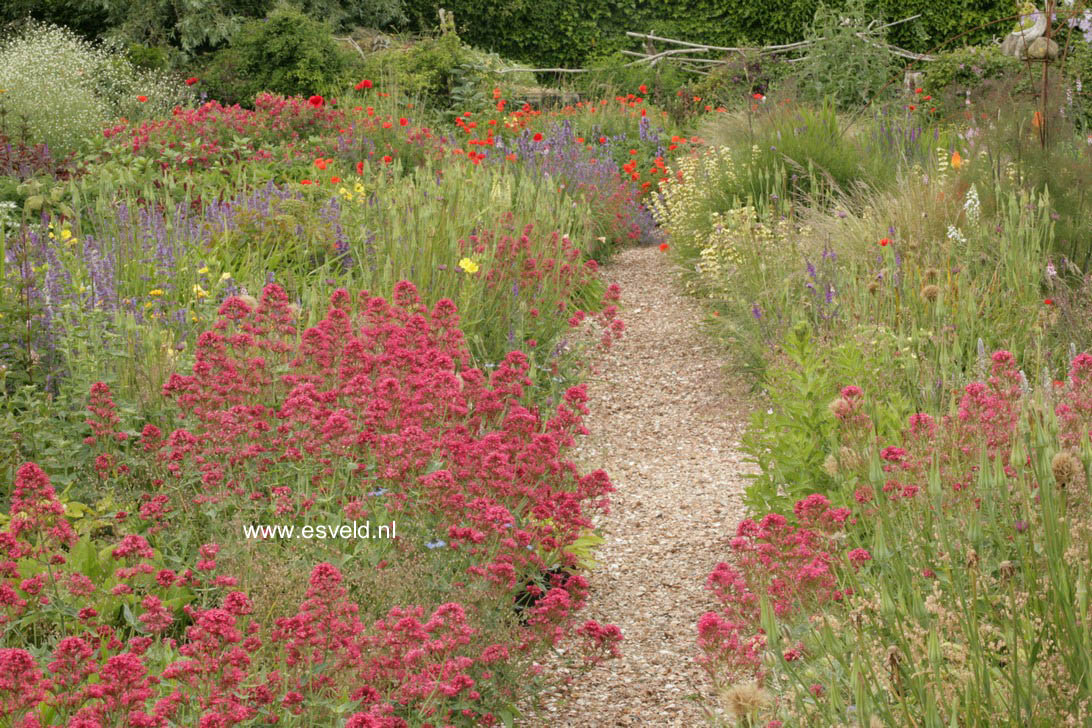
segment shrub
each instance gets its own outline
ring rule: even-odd
[[[228,48],[217,53],[204,75],[210,93],[225,102],[251,103],[260,92],[265,91],[292,96],[331,95],[341,91],[347,83],[350,60],[348,53],[334,41],[329,28],[324,24],[291,7],[278,7],[265,19],[247,21],[232,38]]]
[[[781,88],[782,81],[791,77],[792,64],[786,63],[784,57],[779,55],[733,54],[724,59],[725,63],[714,67],[709,74],[690,87],[694,95],[700,97],[708,103],[734,110],[749,105],[756,93],[768,95]]]
[[[798,64],[799,69],[796,83],[801,98],[813,102],[832,101],[838,109],[847,109],[874,102],[889,84],[895,67],[894,58],[883,46],[886,42],[884,32],[871,30],[876,21],[868,16],[864,0],[851,0],[843,7],[835,10],[820,2],[806,36],[813,43],[804,51],[806,60]]]
[[[971,91],[973,94],[984,81],[1015,76],[1025,70],[1025,64],[1016,58],[1002,54],[998,45],[985,45],[983,46],[967,46],[939,53],[935,59],[924,66],[927,87],[930,93],[939,97],[942,93]]]

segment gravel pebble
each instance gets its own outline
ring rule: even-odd
[[[596,554],[601,567],[590,575],[591,593],[584,617],[618,625],[623,631],[622,657],[599,665],[569,685],[539,697],[539,707],[524,706],[527,717],[520,725],[584,728],[611,726],[704,726],[700,704],[687,696],[708,694],[707,679],[695,662],[696,623],[701,614],[716,606],[704,586],[707,575],[727,554],[726,542],[744,513],[741,497],[746,481],[742,476],[753,470],[737,447],[754,401],[740,378],[724,374],[724,350],[696,327],[703,314],[697,301],[683,296],[668,258],[654,246],[624,250],[603,270],[608,280],[622,287],[621,315],[626,325],[625,335],[596,363],[600,376],[588,382],[590,415],[584,421],[590,432],[572,458],[585,471],[603,467],[615,485],[610,514],[600,523],[605,541]]]

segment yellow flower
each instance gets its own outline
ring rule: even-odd
[[[197,273],[201,275],[208,274],[209,270],[208,266],[204,266],[197,271]]]
[[[153,296],[160,296],[164,295],[164,291],[161,289],[156,288],[151,290],[148,295]]]
[[[232,278],[231,274],[228,272],[223,272],[220,277],[219,281],[222,283]]]
[[[61,231],[61,238],[63,241],[67,241],[71,239],[73,235],[70,229],[66,228]]]
[[[204,298],[208,296],[208,292],[204,289],[198,284],[194,284],[193,288],[193,292],[195,296],[199,299]]]
[[[458,262],[459,267],[469,274],[473,274],[479,270],[479,265],[469,258],[464,258]]]

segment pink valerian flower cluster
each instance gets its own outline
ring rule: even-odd
[[[532,611],[541,620],[528,629],[525,644],[483,644],[461,603],[444,603],[429,613],[421,606],[393,607],[387,616],[368,627],[358,617],[359,606],[349,600],[340,570],[324,562],[312,569],[306,598],[290,616],[275,619],[272,626],[257,621],[249,597],[241,591],[228,591],[214,607],[184,607],[190,622],[180,643],[166,636],[176,617],[164,602],[171,587],[201,584],[190,570],[182,575],[163,569],[136,586],[133,611],[142,631],[126,641],[124,632],[108,623],[113,618],[86,607],[80,611],[79,632],[60,639],[41,664],[26,649],[0,649],[0,710],[21,728],[42,728],[36,717],[46,705],[63,726],[129,725],[156,728],[182,724],[226,726],[279,721],[292,714],[315,724],[328,724],[346,694],[356,709],[348,725],[409,728],[408,716],[429,716],[436,725],[497,725],[501,721],[489,711],[484,692],[503,662],[525,649],[539,627],[552,629],[551,613],[572,609],[587,595],[584,580],[577,588],[560,581]],[[621,637],[617,627],[587,621],[571,630],[586,646],[583,657],[591,664],[616,651]],[[139,566],[152,554],[145,538],[127,533],[112,551],[112,558]],[[79,582],[65,608],[73,608],[97,588],[84,574],[58,571],[58,581]],[[212,562],[220,551],[216,544],[206,544],[199,549],[202,561]],[[17,535],[3,533],[9,551],[28,534],[25,529]],[[25,596],[40,592],[43,585],[22,584]],[[23,466],[24,481],[37,475],[33,467]],[[49,492],[46,478],[36,492]],[[257,664],[282,666],[271,671]],[[11,603],[0,605],[10,615]]]
[[[982,456],[1000,462],[1008,477],[1016,476],[1014,465],[1009,460],[1015,429],[1019,419],[1023,401],[1019,370],[1011,353],[1000,351],[993,353],[990,375],[986,382],[972,382],[965,387],[956,416],[944,416],[938,421],[925,412],[911,415],[901,444],[896,445],[874,445],[867,438],[855,437],[843,442],[864,451],[875,446],[887,478],[882,490],[889,500],[912,499],[925,488],[934,459],[938,466],[942,482],[949,491],[957,492],[969,488]],[[858,503],[868,503],[875,495],[870,486],[861,486],[854,495]],[[1068,415],[1074,411],[1067,402],[1057,406],[1064,433]]]
[[[485,696],[498,697],[493,677],[527,667],[536,651],[572,637],[588,664],[617,653],[618,628],[577,619],[587,596],[587,582],[577,574],[554,574],[510,643],[484,644],[473,612],[457,600],[429,612],[421,606],[393,607],[387,618],[367,627],[341,585],[341,574],[329,563],[316,566],[304,604],[268,625],[254,621],[247,594],[233,591],[211,607],[185,607],[190,624],[176,644],[178,613],[167,604],[174,588],[198,587],[213,600],[218,587],[234,587],[233,577],[215,574],[218,545],[202,545],[193,568],[179,574],[156,566],[148,536],[172,526],[164,514],[186,506],[177,483],[192,484],[191,499],[204,503],[230,499],[236,506],[304,511],[311,494],[278,484],[277,467],[311,468],[307,486],[340,492],[358,503],[380,488],[389,492],[388,506],[403,518],[440,523],[448,544],[471,562],[461,586],[472,595],[497,595],[499,608],[509,610],[516,590],[545,567],[544,555],[571,565],[576,558],[564,550],[606,506],[611,484],[603,470],[582,475],[561,455],[584,431],[585,388],[571,387],[548,420],[523,403],[529,363],[521,352],[512,352],[490,377],[468,367],[454,305],[447,300],[426,311],[408,282],[398,285],[394,301],[336,291],[327,318],[297,339],[294,315],[282,290],[270,285],[256,308],[239,298],[226,300],[216,327],[200,336],[193,376],[171,378],[164,391],[177,398],[188,426],[168,434],[146,426],[131,458],[143,454],[164,492],[145,496],[139,512],[147,531],[124,534],[108,553],[117,563],[111,587],[91,580],[71,565],[57,572],[63,602],[54,607],[79,612],[80,643],[59,643],[51,664],[64,693],[12,686],[23,702],[46,702],[79,725],[230,725],[292,714],[322,716],[330,697],[351,689],[360,709],[350,724],[399,727],[422,709],[439,724],[496,724]],[[43,471],[29,463],[20,469],[12,503],[26,510],[0,538],[8,557],[0,585],[0,616],[10,623],[51,591],[46,577],[20,580],[15,562],[38,548],[40,559],[60,559],[75,539]],[[102,384],[94,393],[97,420],[114,426],[108,389]],[[264,674],[253,667],[258,649],[278,655],[282,670]],[[119,600],[126,601],[134,617],[132,630],[111,625]],[[370,460],[369,476],[335,478],[334,471],[356,473]],[[88,594],[111,605],[103,615],[87,604]],[[410,553],[425,546],[396,539],[398,550]]]
[[[858,548],[846,554],[838,538],[851,519],[849,509],[833,507],[825,496],[814,494],[794,504],[797,526],[780,514],[768,514],[758,521],[747,519],[741,522],[731,543],[733,563],[719,562],[707,579],[707,586],[717,597],[721,606],[720,612],[707,612],[698,622],[699,661],[716,682],[762,675],[762,656],[766,642],[760,623],[761,597],[768,598],[774,613],[780,619],[807,616],[831,601],[840,602],[853,590],[838,587],[838,570],[852,566],[856,568],[871,558],[867,551]]]
[[[7,553],[8,559],[15,560],[28,556],[43,558],[50,554],[60,557],[61,546],[70,546],[78,540],[68,520],[64,517],[65,509],[44,471],[34,463],[27,463],[18,468],[10,505],[11,518],[7,532],[0,537],[8,537],[0,545]],[[5,570],[10,572],[10,564]]]
[[[1059,438],[1065,446],[1072,448],[1080,448],[1084,442],[1092,440],[1092,354],[1082,352],[1073,359],[1065,388],[1061,393],[1065,400],[1056,406],[1055,411],[1059,421]]]
[[[532,543],[558,554],[591,525],[591,514],[606,508],[609,479],[600,470],[583,477],[560,455],[584,429],[586,390],[575,386],[565,394],[552,417],[546,420],[522,403],[530,362],[521,351],[510,352],[488,379],[479,369],[469,368],[454,304],[444,299],[428,312],[408,281],[396,286],[393,304],[365,293],[353,298],[344,289],[334,292],[326,319],[304,332],[297,350],[293,317],[283,288],[268,285],[256,310],[237,297],[224,301],[219,322],[199,337],[193,376],[172,375],[163,391],[177,400],[189,425],[172,433],[159,453],[163,465],[175,480],[192,471],[200,478],[196,502],[231,498],[292,515],[308,509],[310,493],[279,485],[268,475],[282,464],[312,463],[311,488],[337,488],[353,499],[382,487],[390,492],[390,508],[440,519],[453,542],[472,540],[475,533],[489,535],[497,572],[484,563],[482,577],[542,566]],[[373,479],[354,478],[350,484],[334,476],[341,464],[371,462]],[[430,461],[447,465],[428,473]],[[514,520],[527,521],[522,528],[512,528]]]

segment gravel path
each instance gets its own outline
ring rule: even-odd
[[[592,591],[586,617],[619,625],[623,632],[622,658],[605,662],[557,693],[544,696],[534,725],[584,728],[617,726],[694,727],[705,724],[698,704],[686,696],[708,692],[704,675],[694,662],[697,618],[715,605],[703,584],[708,573],[728,552],[727,542],[743,513],[741,497],[747,465],[737,447],[753,402],[741,380],[724,377],[725,356],[716,344],[696,327],[702,315],[698,302],[679,293],[668,257],[653,246],[625,250],[605,270],[607,279],[622,286],[622,317],[626,325],[625,335],[598,364],[602,378],[589,382],[588,436],[573,457],[583,469],[605,468],[615,486],[611,512],[602,525],[606,542],[596,553],[601,567],[590,576]]]

